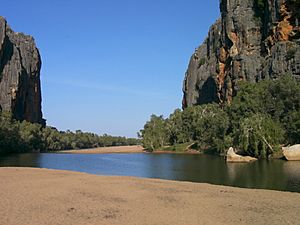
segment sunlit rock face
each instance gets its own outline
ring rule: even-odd
[[[190,60],[183,84],[183,108],[194,105],[215,102],[222,104],[230,104],[233,96],[235,96],[239,88],[239,81],[244,80],[250,82],[256,82],[262,79],[275,79],[290,73],[300,81],[300,0],[221,0],[220,5],[221,17],[209,30],[208,36],[202,45],[196,49]]]
[[[45,120],[42,118],[41,103],[40,71],[41,67],[41,60],[40,55],[33,38],[22,33],[15,33],[9,26],[4,18],[0,16],[0,107],[2,110],[9,111],[13,114],[14,118],[20,120],[26,120],[35,123],[45,124]]]

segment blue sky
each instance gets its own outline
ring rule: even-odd
[[[41,78],[42,82],[43,114],[48,124],[62,130],[67,129],[89,131],[101,134],[107,134],[135,137],[137,132],[141,129],[152,113],[167,116],[177,108],[181,108],[182,92],[182,84],[189,59],[196,47],[200,45],[206,36],[210,25],[219,17],[219,1],[179,0],[168,1],[164,0],[55,0],[48,1],[33,0],[10,0],[1,2],[0,15],[5,17],[14,31],[33,35],[42,57],[42,64]]]

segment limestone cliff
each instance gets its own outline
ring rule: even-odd
[[[218,102],[222,104],[230,103],[233,97],[239,89],[239,80],[245,80],[251,82],[256,82],[262,79],[273,79],[287,74],[291,74],[300,80],[300,0],[220,0],[220,5],[221,17],[210,29],[207,38],[191,57],[184,81],[183,88],[184,95],[183,100],[183,108],[193,105],[214,102]]]
[[[45,122],[42,117],[41,104],[41,95],[40,78],[41,60],[39,52],[35,45],[34,39],[30,36],[25,35],[22,33],[14,33],[3,17],[0,17],[0,109],[11,112],[16,119],[21,120],[26,120],[30,122],[44,124]]]

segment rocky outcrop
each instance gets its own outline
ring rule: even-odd
[[[287,74],[291,74],[295,77],[300,80],[300,0],[220,0],[221,17],[210,29],[207,38],[201,46],[196,49],[190,60],[184,81],[183,88],[184,95],[183,100],[183,108],[193,105],[214,102],[218,102],[221,104],[231,103],[233,97],[239,89],[239,81],[257,82],[262,79],[274,79]]]
[[[288,147],[283,147],[283,154],[286,159],[290,161],[300,161],[300,144],[296,145],[295,145]]]
[[[255,161],[258,159],[253,157],[247,156],[243,156],[236,154],[233,148],[231,146],[227,152],[226,157],[226,162],[233,162],[242,163]]]
[[[0,17],[0,109],[12,112],[15,119],[22,120],[26,120],[30,122],[44,124],[45,122],[42,117],[41,104],[41,95],[40,78],[41,60],[39,52],[35,45],[34,39],[33,38],[22,33],[14,33],[3,17]]]

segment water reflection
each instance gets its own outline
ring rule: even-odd
[[[300,162],[294,161],[295,162],[289,161],[284,164],[283,168],[285,172],[285,174],[289,174],[289,175],[286,179],[287,186],[290,187],[291,187],[291,189],[295,191],[300,192],[298,189],[299,189],[300,185]]]
[[[249,164],[237,163],[227,164],[222,158],[208,155],[188,155],[166,154],[116,154],[94,155],[50,154],[18,154],[0,158],[0,166],[12,166],[35,167],[69,170],[106,175],[117,175],[145,177],[209,183],[250,188],[260,188],[300,192],[300,162],[289,162],[281,160],[263,161],[257,161]]]
[[[287,174],[284,173],[283,168],[284,161],[276,160],[271,161],[259,161],[248,164],[235,163],[231,164],[227,164],[228,181],[229,181],[228,185],[233,185],[237,180],[243,187],[254,188],[264,188],[273,189],[281,190],[285,190],[286,183],[285,179]]]
[[[41,156],[38,154],[16,154],[14,155],[0,157],[0,166],[3,167],[14,167],[12,166],[19,167],[19,166],[26,167],[42,167],[42,165],[38,163]]]

